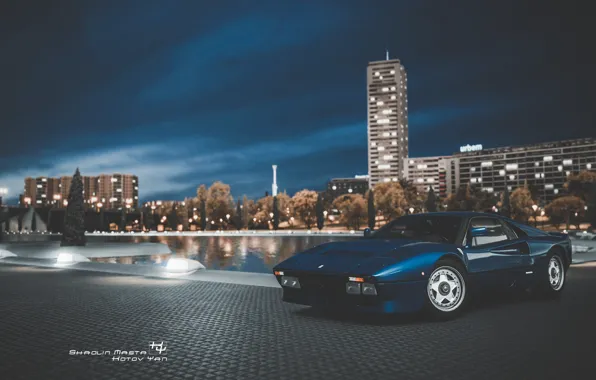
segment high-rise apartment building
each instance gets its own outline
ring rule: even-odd
[[[97,177],[97,186],[98,202],[100,202],[106,207],[110,209],[119,209],[124,207],[131,208],[138,208],[138,187],[139,185],[137,176],[124,174],[105,174]]]
[[[579,139],[519,146],[513,146],[485,149],[478,145],[461,147],[460,152],[451,156],[441,157],[410,158],[408,162],[408,179],[428,190],[427,183],[435,183],[438,177],[439,193],[441,197],[456,193],[460,187],[469,184],[487,192],[497,194],[503,192],[506,187],[510,191],[526,184],[530,187],[535,197],[535,201],[545,204],[556,198],[563,189],[569,175],[583,171],[596,171],[596,139],[592,138]]]
[[[439,182],[441,170],[440,162],[442,161],[442,157],[437,156],[433,157],[409,158],[405,167],[405,177],[415,185],[419,192],[428,192],[431,186],[436,193],[439,193]]]
[[[110,209],[117,209],[125,207],[134,209],[138,208],[138,177],[133,175],[121,174],[104,174],[97,176],[82,176],[84,201],[89,205],[96,208],[103,207]],[[72,176],[63,176],[59,178],[38,177],[40,178],[25,178],[25,184],[24,195],[21,202],[26,205],[30,204],[36,207],[52,205],[59,207],[64,206],[65,202],[68,198],[72,181]]]
[[[407,95],[407,75],[404,67],[398,59],[390,60],[387,53],[387,60],[370,62],[367,69],[367,93],[368,115],[367,121],[368,129],[368,160],[369,182],[370,188],[380,182],[398,181],[405,176],[405,165],[408,155],[408,118]]]
[[[60,182],[58,178],[40,177],[34,178],[28,177],[25,179],[24,194],[23,200],[26,205],[31,205],[35,207],[41,207],[51,205],[56,203],[56,198],[60,193]]]

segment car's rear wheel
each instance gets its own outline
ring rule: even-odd
[[[428,279],[426,291],[426,312],[432,319],[441,320],[445,320],[452,319],[460,315],[467,299],[467,278],[465,269],[461,264],[454,260],[439,260]]]
[[[555,251],[548,256],[548,260],[547,269],[543,272],[539,274],[539,293],[547,298],[557,298],[562,292],[566,283],[566,272],[563,258],[561,254]]]

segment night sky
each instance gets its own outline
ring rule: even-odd
[[[590,13],[576,1],[505,0],[425,1],[299,0],[251,1],[45,1],[5,0],[0,6],[0,187],[8,187],[11,203],[22,191],[24,177],[71,175],[78,165],[83,175],[119,172],[139,175],[141,200],[193,197],[198,184],[221,180],[231,185],[234,196],[258,197],[271,188],[271,164],[278,164],[278,187],[291,193],[304,188],[322,189],[327,179],[367,173],[366,110],[366,66],[369,61],[384,59],[387,47],[392,58],[399,58],[408,70],[410,155],[415,156],[451,154],[467,143],[489,147],[596,136],[593,118],[594,59]]]

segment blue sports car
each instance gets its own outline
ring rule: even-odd
[[[498,215],[468,212],[447,212],[406,215],[390,222],[375,232],[366,229],[360,240],[326,243],[304,251],[278,264],[273,270],[283,290],[283,301],[316,307],[334,308],[345,307],[369,312],[392,313],[424,311],[439,319],[449,319],[460,314],[469,297],[479,291],[519,288],[532,290],[549,297],[558,296],[564,288],[567,270],[571,263],[571,243],[567,234],[546,232]]]

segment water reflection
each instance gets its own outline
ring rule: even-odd
[[[136,242],[158,242],[167,244],[176,256],[198,260],[209,269],[270,273],[272,268],[278,263],[290,257],[296,253],[326,242],[355,239],[350,237],[316,236],[301,237],[283,236],[215,236],[203,237],[181,236],[161,236],[147,237],[137,236],[133,237],[109,237],[108,240],[121,242],[128,241],[132,238]],[[162,262],[166,262],[167,258],[161,257]]]
[[[208,269],[269,273],[276,264],[290,257],[296,253],[326,242],[352,240],[358,237],[344,237],[320,235],[310,236],[140,236],[88,236],[88,242],[160,242],[168,245],[173,252],[175,256],[188,258],[200,261]],[[170,255],[153,255],[147,256],[93,259],[93,261],[101,262],[154,265],[165,265]],[[60,236],[49,236],[45,239],[60,240]]]

